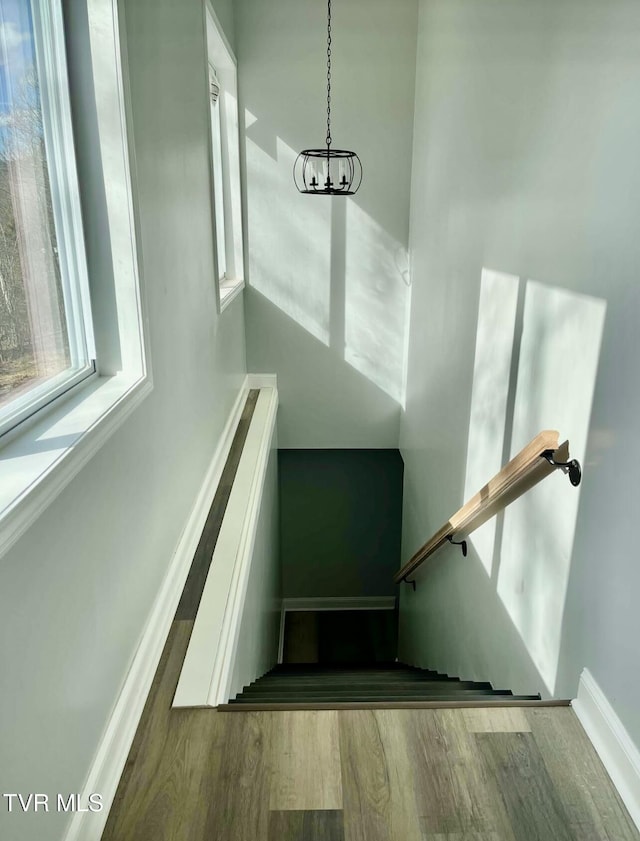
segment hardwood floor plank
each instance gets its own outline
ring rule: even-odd
[[[343,814],[341,810],[327,810],[301,811],[272,811],[269,816],[269,833],[267,841],[344,841]]]
[[[264,841],[268,838],[269,816],[269,784],[271,775],[270,756],[274,717],[272,713],[250,713],[240,716],[230,716],[224,713],[216,713],[222,720],[223,734],[221,750],[222,761],[218,765],[217,774],[209,776],[202,788],[204,801],[208,806],[206,825],[198,841]]]
[[[523,708],[514,707],[494,709],[487,708],[479,709],[470,709],[464,710],[463,716],[468,732],[529,732],[531,728]]]
[[[212,711],[198,710],[179,716],[168,731],[164,740],[160,761],[151,767],[146,763],[140,763],[129,782],[122,808],[113,820],[111,816],[102,840],[125,841],[199,841],[206,837],[207,811],[206,781],[216,776],[217,766],[221,759],[221,753],[215,749],[216,714]]]
[[[197,612],[222,523],[246,438],[259,394],[259,389],[251,389],[249,393],[213,500],[185,585],[175,616],[176,620],[194,620]]]
[[[639,841],[640,837],[606,771],[573,711],[569,709],[557,710],[552,716],[547,709],[526,712],[534,739],[550,776],[560,795],[570,825],[576,838],[597,841]]]
[[[421,841],[422,835],[415,804],[413,789],[414,784],[406,739],[406,711],[377,710],[341,711],[339,720],[344,806],[345,841]]]
[[[203,836],[207,813],[206,800],[201,798],[201,787],[204,781],[216,776],[216,764],[221,754],[215,743],[220,740],[219,715],[211,710],[171,711],[171,703],[192,625],[190,621],[173,622],[173,624],[112,806],[102,838],[106,841],[199,841]]]
[[[416,783],[416,797],[418,812],[422,820],[423,833],[427,835],[466,835],[495,833],[507,821],[500,802],[496,802],[493,790],[488,786],[483,762],[477,750],[474,736],[468,732],[464,715],[466,710],[426,710],[414,714],[411,719],[413,764]],[[513,841],[513,836],[507,832],[503,841]]]
[[[269,841],[295,839],[331,841],[581,841],[640,841],[640,837],[572,710],[557,707],[517,709],[367,710],[244,713],[227,714],[208,709],[172,710],[171,704],[193,622],[176,620],[172,625],[103,834],[103,841]],[[530,732],[508,732],[526,724]]]
[[[485,769],[496,792],[496,803],[501,798],[509,821],[497,830],[504,833],[510,825],[516,841],[584,841],[574,836],[569,825],[567,814],[531,733],[482,733],[474,735],[485,764]]]
[[[274,713],[274,736],[272,746],[272,776],[269,803],[270,809],[275,811],[294,810],[342,810],[342,786],[338,729],[338,714],[334,711],[295,711]]]
[[[496,833],[483,833],[469,832],[459,833],[437,834],[431,834],[426,831],[422,839],[425,841],[501,841],[500,836]]]
[[[193,625],[189,620],[172,623],[132,745],[117,789],[103,836],[105,840],[114,837],[111,833],[114,825],[120,818],[121,813],[126,812],[129,802],[128,793],[131,786],[131,779],[139,764],[150,765],[157,765],[161,760],[168,723],[168,715],[172,697]]]

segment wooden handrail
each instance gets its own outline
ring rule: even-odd
[[[527,445],[506,465],[471,499],[467,502],[430,538],[394,576],[394,581],[398,583],[404,580],[411,574],[432,554],[457,534],[469,534],[556,469],[557,465],[540,456],[552,450],[556,462],[566,462],[568,458],[568,442],[558,445],[559,435],[558,431],[548,430],[540,433]]]

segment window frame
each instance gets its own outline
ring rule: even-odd
[[[70,94],[82,207],[87,239],[87,261],[94,307],[97,371],[91,381],[69,390],[67,394],[5,435],[0,442],[0,557],[6,553],[154,389],[146,318],[144,274],[138,246],[140,240],[132,115],[128,77],[126,33],[120,22],[124,17],[123,0],[94,0],[86,4],[58,1],[66,14],[73,3],[80,11],[63,22],[70,73]]]
[[[52,0],[46,3],[29,3],[33,28],[34,48],[49,186],[52,204],[64,309],[69,343],[70,367],[59,373],[23,390],[0,407],[0,442],[16,428],[82,383],[97,375],[96,357],[83,226],[72,123],[61,0]]]
[[[218,313],[222,313],[245,287],[242,198],[240,160],[240,144],[237,83],[237,60],[209,0],[203,0],[203,6],[205,29],[207,97],[209,161],[210,170],[216,295]],[[215,165],[216,145],[214,137],[213,111],[210,92],[210,67],[214,67],[221,89],[217,105],[220,129],[220,150],[222,161],[222,172],[217,174]],[[220,215],[224,234],[224,257],[220,261],[218,243]],[[222,186],[222,215],[218,209],[216,199],[216,189],[220,190]]]
[[[214,220],[216,235],[216,259],[218,284],[222,284],[227,278],[227,263],[226,259],[227,243],[227,215],[225,207],[225,178],[223,148],[224,131],[223,126],[223,112],[222,105],[224,89],[218,77],[216,69],[209,60],[210,97],[212,84],[214,79],[220,91],[215,102],[210,99],[210,117],[211,121],[213,189]]]

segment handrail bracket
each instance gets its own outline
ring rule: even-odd
[[[555,460],[555,450],[548,449],[541,453],[541,457],[545,459],[553,466],[562,469],[564,473],[568,474],[571,484],[575,487],[579,486],[581,481],[582,475],[581,466],[577,459],[572,459],[567,462],[560,462]]]
[[[453,545],[457,545],[461,546],[461,549],[463,557],[467,557],[468,548],[467,543],[465,539],[458,541],[453,540],[453,536],[448,534],[447,540]]]

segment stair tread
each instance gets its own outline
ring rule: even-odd
[[[257,680],[269,683],[296,686],[305,685],[311,683],[322,683],[328,685],[340,685],[348,682],[359,683],[373,682],[391,684],[399,683],[414,684],[436,684],[445,685],[461,682],[455,679],[451,678],[418,677],[399,675],[392,678],[384,675],[371,675],[366,677],[348,678],[339,676],[311,675],[304,677],[291,678],[284,676],[265,675]],[[469,681],[462,681],[468,683],[476,683]]]
[[[243,705],[283,707],[301,705],[310,708],[314,705],[385,704],[419,703],[434,704],[478,704],[530,702],[540,700],[540,695],[513,695],[510,690],[494,689],[488,681],[463,681],[445,674],[396,662],[356,664],[279,664],[245,688],[228,704],[239,706]]]
[[[321,697],[334,698],[357,695],[382,697],[391,695],[398,696],[402,695],[408,698],[413,697],[444,697],[455,696],[466,697],[470,695],[478,695],[511,696],[511,692],[507,690],[464,689],[447,692],[395,690],[391,688],[379,689],[361,688],[363,689],[347,689],[340,691],[311,690],[306,692],[282,691],[247,692],[240,693],[237,697],[258,698],[270,697],[287,698],[317,698]]]
[[[366,690],[420,692],[459,692],[470,689],[492,692],[494,688],[488,683],[474,683],[470,681],[458,683],[439,683],[435,681],[415,681],[408,683],[401,681],[391,683],[380,683],[372,680],[356,684],[352,683],[327,684],[320,680],[304,684],[274,683],[270,681],[258,681],[244,688],[242,692],[289,692],[293,693],[314,692],[357,692]]]
[[[288,664],[275,666],[270,672],[274,674],[299,675],[320,672],[330,674],[356,674],[385,672],[391,674],[402,672],[414,674],[440,674],[434,670],[420,669],[404,666],[393,666],[384,663],[367,665],[362,667],[351,664],[345,664],[344,666],[307,663],[308,664]]]
[[[413,708],[449,708],[456,707],[479,709],[490,707],[496,708],[526,706],[551,706],[546,702],[541,700],[539,695],[526,696],[488,697],[470,699],[405,699],[357,699],[333,701],[273,701],[241,702],[231,701],[218,707],[221,711],[270,710],[358,709]],[[568,702],[559,702],[557,706],[567,706]]]
[[[297,699],[290,696],[268,696],[258,699],[244,696],[231,700],[230,704],[298,704],[329,703],[334,702],[339,703],[378,702],[425,702],[432,701],[440,703],[460,701],[468,702],[472,701],[485,702],[492,699],[496,701],[505,700],[511,701],[539,700],[539,696],[525,696],[497,695],[489,693],[471,693],[467,695],[458,693],[444,696],[408,696],[403,693],[399,694],[373,695],[367,694],[353,693],[347,696],[338,698],[322,696],[306,697],[302,699]]]
[[[377,676],[392,680],[405,675],[408,679],[456,680],[458,679],[432,672],[416,672],[408,670],[360,670],[356,671],[336,670],[326,670],[318,669],[301,672],[295,672],[289,673],[281,671],[270,671],[266,676],[282,679],[301,680],[311,677],[323,676],[327,678],[344,679],[360,679]]]

